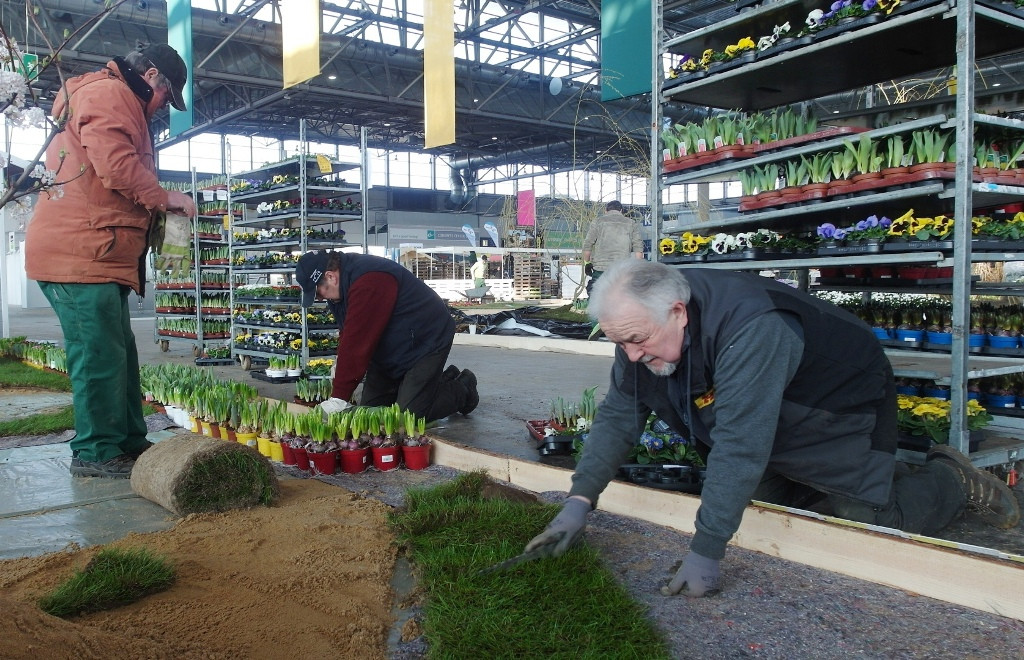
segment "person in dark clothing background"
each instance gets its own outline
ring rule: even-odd
[[[1008,528],[1019,524],[1020,508],[1012,492],[994,474],[975,468],[967,457],[947,445],[933,446],[923,467],[896,470],[897,400],[892,367],[869,327],[843,309],[770,279],[750,274],[695,268],[681,270],[662,264],[630,259],[615,263],[596,284],[588,309],[617,347],[608,395],[599,407],[561,512],[526,548],[554,556],[564,553],[583,533],[587,515],[640,436],[651,411],[707,451],[707,471],[688,555],[664,592],[692,596],[714,595],[719,589],[719,563],[751,499],[796,507],[826,503],[838,517],[925,534],[934,534],[971,507],[993,526]]]
[[[302,307],[310,307],[316,299],[326,300],[338,323],[340,332],[331,398],[319,405],[325,413],[338,412],[350,406],[350,400],[358,384],[365,378],[359,404],[371,406],[397,404],[402,408],[433,421],[457,412],[467,415],[479,404],[476,376],[469,370],[460,370],[454,365],[444,368],[453,342],[455,325],[445,302],[428,286],[399,264],[384,258],[368,255],[320,250],[306,253],[299,258],[294,275],[302,291]]]

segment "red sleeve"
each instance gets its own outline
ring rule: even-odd
[[[356,279],[350,286],[346,296],[347,304],[344,323],[339,338],[335,375],[331,397],[349,400],[356,387],[365,375],[371,358],[388,323],[397,298],[398,282],[392,275],[382,272],[369,272]]]

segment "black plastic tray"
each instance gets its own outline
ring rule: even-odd
[[[634,484],[652,488],[697,494],[701,492],[703,479],[698,468],[693,466],[674,464],[670,465],[656,464],[626,464],[620,466],[618,474],[620,478]]]

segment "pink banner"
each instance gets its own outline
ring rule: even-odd
[[[517,201],[518,201],[517,218],[517,226],[535,226],[536,222],[535,190],[524,190],[518,192]]]

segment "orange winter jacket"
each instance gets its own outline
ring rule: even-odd
[[[25,262],[27,275],[38,281],[70,283],[120,283],[142,293],[138,268],[147,248],[147,234],[154,209],[166,209],[168,194],[159,185],[144,103],[130,88],[113,60],[103,70],[76,77],[66,83],[71,113],[64,128],[47,148],[46,168],[57,171],[59,190],[41,194],[26,233]],[[67,99],[62,89],[54,103],[53,116],[60,117]]]

